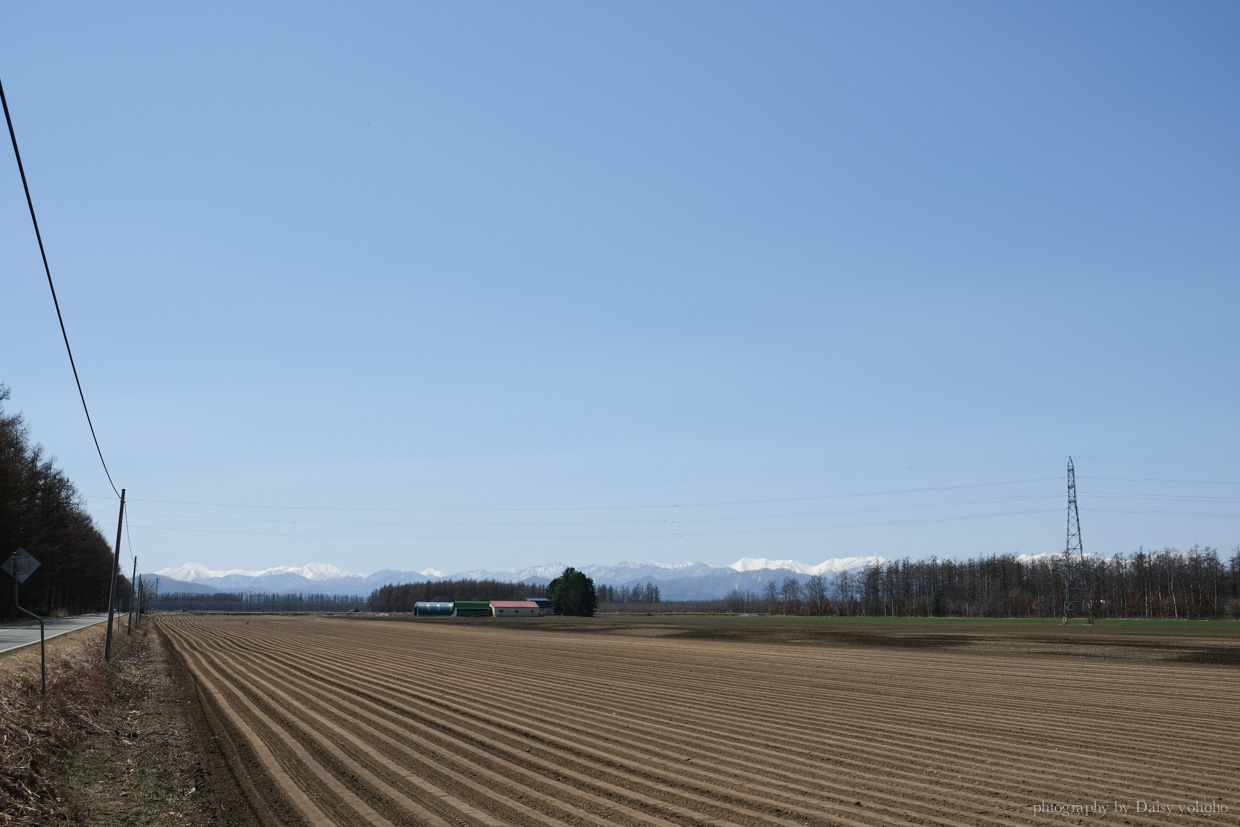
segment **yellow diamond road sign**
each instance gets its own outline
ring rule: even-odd
[[[15,578],[18,583],[22,583],[39,567],[40,562],[20,547],[13,555],[0,566],[7,573]]]

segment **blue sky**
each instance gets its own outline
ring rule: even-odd
[[[1066,456],[1076,455],[1086,551],[1240,544],[1235,308],[1240,305],[1240,113],[1239,9],[1233,3],[1006,3],[244,4],[224,2],[193,8],[158,3],[39,5],[9,9],[0,36],[0,68],[78,366],[112,476],[129,491],[132,550],[147,571],[192,560],[219,569],[327,561],[353,571],[695,559],[964,556],[1063,549]],[[117,510],[80,409],[12,157],[0,164],[0,234],[5,326],[0,375],[32,430],[75,481],[110,538]]]

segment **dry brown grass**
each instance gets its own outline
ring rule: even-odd
[[[0,658],[0,825],[72,823],[58,800],[53,775],[54,764],[88,734],[108,731],[102,717],[132,676],[146,636],[126,637],[123,622],[119,622],[113,638],[112,663],[103,662],[105,624],[51,639],[47,644],[47,694],[40,694],[40,654],[38,646],[25,647]]]

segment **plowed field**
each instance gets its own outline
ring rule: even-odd
[[[721,641],[678,623],[609,623],[600,619],[480,619],[469,622],[368,622],[357,618],[173,616],[159,624],[199,687],[204,713],[258,821],[265,825],[783,825],[1240,824],[1240,668],[1162,659],[1006,651],[1001,638],[985,649],[830,644],[830,639],[784,635],[782,646],[743,636]],[[1055,808],[1092,807],[1096,814],[1065,814]],[[1225,812],[1188,812],[1195,805],[1226,808]]]

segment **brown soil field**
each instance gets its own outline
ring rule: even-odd
[[[242,793],[235,822],[268,825],[782,825],[1239,824],[1240,815],[1240,623],[1195,627],[1057,627],[1052,625],[827,623],[807,618],[542,618],[366,622],[363,618],[180,615],[159,618],[159,626],[197,688],[205,723]]]

